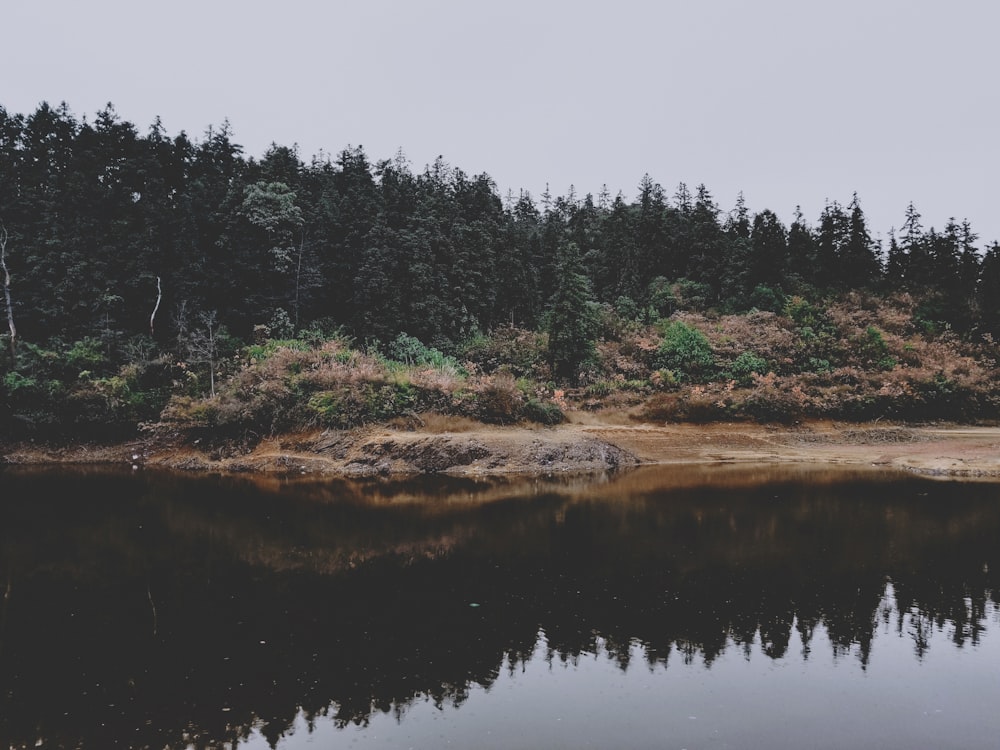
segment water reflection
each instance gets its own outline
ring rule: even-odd
[[[261,734],[273,745],[298,724],[326,716],[336,727],[363,726],[380,714],[402,716],[414,702],[460,707],[471,693],[542,659],[568,663],[598,653],[624,671],[637,659],[662,671],[762,653],[778,661],[793,653],[815,660],[822,653],[868,668],[880,658],[872,640],[882,630],[911,640],[913,660],[925,659],[944,632],[957,649],[974,648],[996,621],[1000,506],[996,484],[930,483],[909,477],[813,469],[756,471],[676,467],[605,477],[503,481],[319,483],[141,474],[4,471],[0,515],[0,737],[14,747],[216,747]]]

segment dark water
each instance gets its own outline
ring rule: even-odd
[[[932,482],[903,476],[816,470],[670,469],[608,477],[521,482],[307,483],[132,474],[2,471],[0,485],[0,747],[303,748],[974,748],[1000,745],[1000,484]]]

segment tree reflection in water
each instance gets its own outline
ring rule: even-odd
[[[275,745],[302,714],[309,723],[325,715],[338,725],[365,724],[380,711],[401,716],[413,700],[460,706],[474,686],[491,686],[503,670],[520,670],[544,645],[547,659],[571,661],[600,651],[625,670],[637,655],[664,668],[674,659],[709,666],[729,649],[781,659],[796,648],[806,659],[819,629],[837,654],[869,667],[879,627],[912,637],[915,659],[925,658],[931,632],[946,632],[957,648],[976,645],[994,618],[1000,515],[996,484],[931,483],[905,476],[769,469],[768,476],[662,468],[606,478],[488,482],[462,480],[390,483],[283,483],[141,474],[4,471],[0,515],[0,583],[6,591],[0,623],[0,736],[12,746],[85,747],[217,747],[259,731]]]

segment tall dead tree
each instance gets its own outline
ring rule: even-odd
[[[155,319],[158,310],[162,299],[161,279],[158,275],[156,279],[157,285],[157,295],[155,305],[152,311],[149,322],[150,334],[151,337],[155,337],[155,331],[154,327]]]
[[[6,250],[8,238],[8,233],[5,226],[0,222],[0,270],[3,274],[4,297],[6,314],[10,335],[9,348],[12,367],[16,365],[16,345],[17,333],[13,317],[12,306],[10,291],[10,275],[6,263]]]

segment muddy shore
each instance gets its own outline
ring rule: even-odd
[[[616,415],[571,414],[570,422],[556,427],[492,427],[474,423],[427,424],[417,429],[370,427],[350,431],[302,433],[269,438],[246,450],[231,446],[208,446],[196,441],[157,436],[115,445],[85,445],[61,447],[23,443],[0,447],[0,464],[80,463],[129,465],[191,470],[345,476],[398,475],[420,473],[483,475],[611,470],[644,465],[688,463],[745,464],[796,463],[886,467],[934,476],[1000,478],[1000,428],[984,427],[825,423],[818,422],[789,426],[773,426],[742,423],[719,423],[706,425],[633,423]]]

